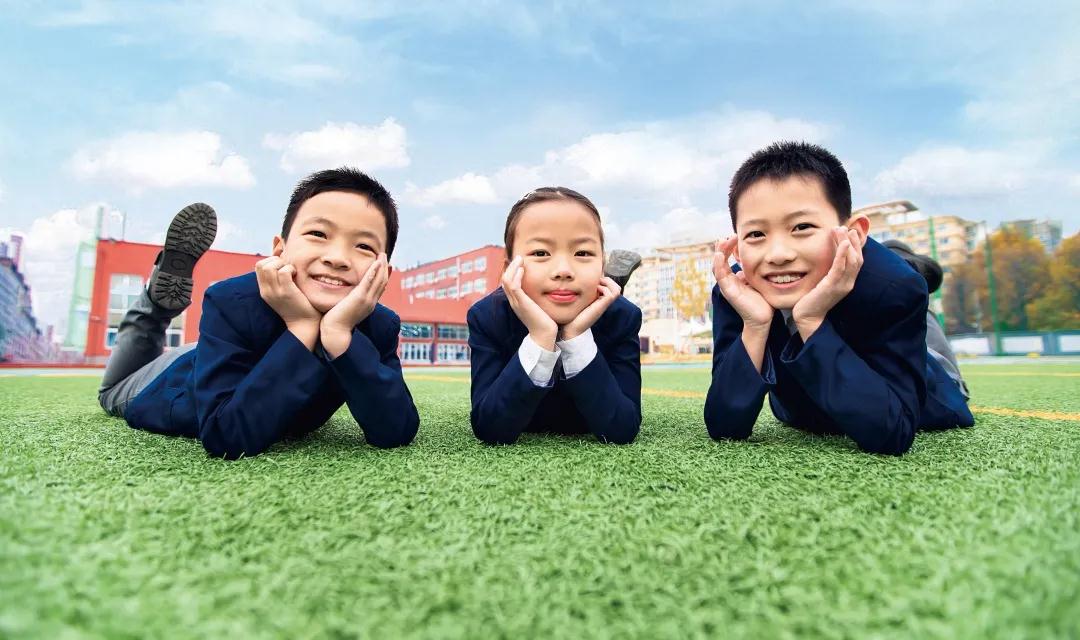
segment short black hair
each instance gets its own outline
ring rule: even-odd
[[[395,246],[399,228],[398,215],[396,204],[389,192],[376,180],[354,168],[344,166],[338,168],[319,171],[304,178],[297,184],[291,196],[283,223],[281,237],[286,240],[299,209],[306,201],[320,193],[338,191],[353,193],[363,196],[370,202],[377,207],[384,217],[387,237],[385,251],[389,259]]]
[[[851,217],[851,191],[848,176],[840,160],[823,147],[805,142],[779,141],[755,152],[737,170],[731,182],[729,194],[729,208],[733,230],[736,224],[738,200],[749,187],[761,180],[780,181],[794,176],[816,178],[820,181],[827,199],[836,211],[842,224]]]

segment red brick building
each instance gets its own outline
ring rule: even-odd
[[[156,245],[106,239],[100,239],[97,244],[91,302],[88,322],[85,355],[90,361],[104,361],[110,353],[117,329],[124,314],[143,289],[153,267],[154,260],[162,247]],[[204,292],[211,285],[221,280],[252,271],[256,262],[265,256],[210,250],[197,263],[193,276],[194,282],[192,305],[174,320],[167,333],[166,348],[197,341]]]
[[[439,260],[395,271],[392,275],[381,302],[398,313],[402,321],[399,353],[404,364],[465,365],[469,363],[468,336],[466,314],[472,304],[498,287],[505,262],[505,252],[501,246],[487,245],[480,248]]]
[[[405,364],[468,364],[466,312],[474,302],[499,286],[506,255],[500,246],[488,245],[459,255],[393,272],[381,302],[398,313],[402,321],[400,356]],[[160,249],[158,245],[104,239],[98,240],[85,354],[89,361],[104,362],[110,352],[120,321],[133,300],[142,291]],[[172,323],[167,333],[166,349],[197,340],[204,291],[214,283],[253,270],[255,263],[265,256],[211,250],[200,260],[195,269],[192,305]]]

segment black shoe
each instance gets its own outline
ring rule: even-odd
[[[619,285],[621,289],[624,289],[631,275],[642,264],[642,258],[638,253],[627,250],[616,249],[610,252],[605,267],[605,275],[611,278]]]
[[[888,240],[881,243],[902,258],[917,272],[926,280],[929,293],[933,293],[941,286],[943,279],[943,270],[940,264],[928,256],[915,254],[907,244],[897,240]]]
[[[155,267],[148,281],[147,288],[150,299],[155,305],[171,311],[184,309],[190,304],[193,285],[192,275],[197,261],[210,247],[216,235],[217,221],[213,208],[203,203],[194,203],[179,211],[174,217],[168,229],[164,246],[155,263]]]

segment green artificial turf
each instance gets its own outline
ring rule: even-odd
[[[414,445],[389,452],[367,447],[346,411],[306,440],[279,446],[265,455],[232,463],[208,458],[197,442],[141,433],[99,411],[91,378],[4,378],[0,389],[0,637],[470,637],[795,637],[1078,637],[1080,626],[1080,376],[1043,375],[1080,372],[1076,366],[967,366],[976,406],[1073,413],[1058,420],[979,413],[975,429],[919,435],[911,453],[898,459],[860,453],[844,438],[814,438],[777,424],[766,408],[750,442],[713,443],[704,430],[701,399],[645,395],[643,433],[632,446],[603,446],[588,438],[529,436],[514,446],[493,448],[475,442],[469,427],[467,376],[447,373],[409,375],[423,424]],[[709,381],[706,369],[645,370],[645,388],[705,392]]]

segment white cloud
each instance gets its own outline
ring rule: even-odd
[[[600,207],[601,217],[605,233],[605,244],[607,249],[632,249],[643,253],[655,247],[674,244],[718,240],[732,233],[729,214],[725,211],[703,212],[695,206],[673,208],[656,219],[640,220],[624,225],[618,223],[607,207]]]
[[[497,197],[490,179],[485,176],[475,174],[470,172],[456,178],[450,179],[424,189],[420,189],[411,183],[407,184],[403,199],[407,202],[420,206],[433,206],[448,203],[466,203],[487,204],[497,202]]]
[[[422,226],[427,229],[438,230],[446,227],[446,220],[439,215],[435,214],[424,219]]]
[[[368,127],[349,122],[339,124],[330,122],[318,130],[284,134],[266,134],[263,143],[266,148],[281,151],[280,165],[283,170],[292,173],[324,169],[345,165],[354,166],[365,171],[387,168],[400,168],[408,166],[410,162],[406,147],[406,130],[392,118],[387,118],[381,124]]]
[[[74,280],[77,249],[79,243],[92,237],[98,208],[103,207],[108,221],[119,213],[108,204],[90,204],[78,209],[63,209],[35,219],[27,232],[17,232],[24,237],[22,256],[22,269],[32,290],[34,314],[42,328],[50,324],[56,325],[59,336],[65,330]],[[0,234],[6,236],[15,231],[6,228]]]
[[[728,109],[682,119],[652,122],[618,131],[591,134],[568,146],[548,151],[540,163],[532,165],[511,164],[494,171],[489,179],[473,173],[416,191],[423,194],[446,189],[468,177],[472,184],[491,186],[500,201],[512,201],[530,189],[546,185],[559,185],[585,190],[649,195],[668,202],[685,202],[691,193],[703,190],[725,190],[731,174],[749,154],[773,141],[784,139],[819,141],[827,136],[825,125],[796,119],[783,119],[765,112]]]
[[[195,186],[205,186],[241,189],[254,186],[255,178],[246,159],[223,148],[221,137],[217,133],[206,131],[163,132],[136,131],[123,134],[115,138],[93,143],[75,152],[68,165],[78,179],[116,183],[134,193],[139,193],[145,190]]]
[[[973,198],[1003,195],[1028,188],[1032,180],[1031,172],[1036,160],[1037,153],[1031,150],[973,150],[958,146],[940,146],[916,151],[904,157],[894,166],[878,173],[873,180],[873,188],[880,195],[886,197],[900,196],[907,197],[927,196]]]

